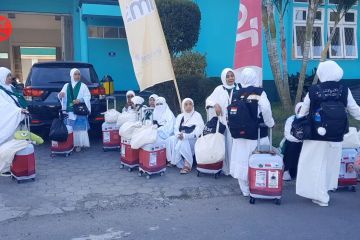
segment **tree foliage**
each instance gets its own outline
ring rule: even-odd
[[[199,8],[197,4],[190,0],[156,0],[157,7],[168,46],[171,55],[174,56],[179,53],[185,51],[190,50],[194,47],[198,40],[199,36],[200,29],[201,13]]]

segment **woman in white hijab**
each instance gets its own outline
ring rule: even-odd
[[[312,199],[313,203],[324,207],[328,205],[330,199],[328,191],[336,189],[338,185],[338,177],[340,170],[340,162],[342,151],[342,137],[333,141],[326,141],[326,129],[320,127],[312,133],[311,140],[304,140],[299,160],[296,187],[296,193],[301,196],[307,198]],[[325,97],[325,100],[331,99],[335,96],[340,96],[336,101],[342,101],[350,116],[351,114],[355,119],[360,120],[360,108],[355,101],[350,90],[339,82],[343,76],[343,71],[337,63],[333,61],[326,61],[319,64],[317,74],[321,83],[310,88],[308,93],[305,98],[298,117],[303,117],[309,114],[314,118],[314,109],[317,109],[322,97]],[[319,87],[323,90],[321,94],[319,91]],[[324,96],[318,96],[319,93]],[[330,92],[330,95],[325,94]]]
[[[0,67],[0,117],[1,115],[0,122],[1,129],[0,134],[0,145],[11,138],[18,127],[20,123],[24,118],[24,114],[29,112],[26,109],[26,102],[24,98],[19,94],[15,94],[13,88],[11,84],[12,79],[10,70],[4,67]]]
[[[126,103],[123,109],[122,108],[122,112],[128,112],[132,111],[134,107],[132,102],[131,99],[136,96],[134,91],[130,90],[126,92]]]
[[[185,98],[182,103],[182,113],[177,116],[174,129],[174,134],[176,135],[170,137],[167,141],[166,150],[167,159],[171,164],[176,166],[181,169],[180,172],[182,174],[186,174],[190,172],[193,164],[194,149],[195,143],[197,139],[201,134],[203,130],[204,126],[204,122],[201,115],[195,111],[194,106],[193,100],[189,98]]]
[[[155,106],[156,104],[153,114],[153,122],[158,126],[157,133],[158,131],[157,143],[165,142],[169,137],[173,135],[174,131],[175,116],[174,115],[168,106],[164,97],[159,97],[156,99]]]
[[[226,68],[222,71],[221,76],[222,84],[215,88],[211,95],[206,99],[206,108],[210,107],[214,107],[216,106],[221,108],[222,112],[220,120],[223,124],[227,126],[227,116],[228,118],[227,107],[232,103],[232,98],[236,90],[240,89],[235,82],[235,73],[231,68]],[[230,165],[231,157],[232,138],[228,128],[226,129],[225,135],[225,139],[226,153],[225,160],[223,164],[223,168],[222,171],[225,175],[229,175],[229,169]]]
[[[27,141],[21,140],[14,140],[14,134],[18,128],[19,124],[24,118],[24,114],[29,112],[26,109],[26,101],[21,95],[16,93],[11,85],[12,79],[11,72],[8,68],[0,67],[0,124],[1,128],[0,133],[0,176],[11,176],[10,170],[10,166],[14,156],[16,152],[26,148],[28,144]]]
[[[71,82],[64,85],[61,91],[58,96],[61,101],[62,105],[62,110],[65,110],[68,114],[67,125],[69,125],[73,128],[74,134],[74,145],[77,152],[81,151],[81,147],[90,147],[88,132],[90,126],[88,120],[88,116],[80,116],[73,113],[73,104],[85,103],[90,113],[91,111],[91,102],[90,104],[91,96],[90,91],[86,85],[80,81],[81,79],[81,72],[75,68],[70,71]],[[73,89],[73,94],[74,98],[73,100],[70,92],[71,88]]]
[[[148,103],[150,108],[155,108],[155,102],[156,100],[159,96],[155,94],[153,94],[149,96],[149,99]]]
[[[259,86],[260,82],[256,72],[250,68],[244,68],[239,77],[240,83],[242,87],[238,92],[236,97],[247,96],[247,99],[251,99],[252,103],[249,103],[249,108],[256,108],[251,111],[258,114],[253,117],[255,122],[263,123],[271,129],[274,125],[274,120],[272,116],[271,106],[266,94]],[[258,131],[251,133],[248,133],[255,137],[233,139],[232,151],[231,152],[230,174],[238,180],[242,194],[246,197],[250,195],[248,177],[249,159],[251,155],[256,148],[257,142]],[[269,145],[269,140],[266,133],[261,140],[261,144]]]

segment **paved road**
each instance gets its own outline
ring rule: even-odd
[[[259,201],[254,207],[248,203],[248,199],[240,196],[237,182],[228,176],[216,180],[206,176],[197,178],[195,173],[185,176],[179,175],[177,169],[169,169],[164,177],[155,177],[149,180],[139,176],[134,172],[130,173],[119,168],[119,152],[102,152],[101,146],[98,142],[88,151],[72,155],[68,158],[49,158],[49,144],[36,148],[37,160],[37,181],[18,185],[7,178],[0,178],[0,239],[91,239],[198,239],[277,239],[338,239],[357,238],[360,227],[360,194],[343,191],[331,194],[332,200],[329,208],[320,208],[310,202],[295,195],[294,183],[285,184],[283,203],[280,207],[271,202]]]

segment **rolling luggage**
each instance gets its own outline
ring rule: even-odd
[[[115,150],[116,151],[120,149],[120,141],[119,128],[116,123],[116,121],[110,122],[105,121],[102,125],[102,131],[103,147],[103,151]],[[114,108],[112,109],[116,109],[116,101],[115,97],[107,97],[106,100],[107,111],[109,111],[109,100],[112,99],[114,103]]]
[[[160,143],[162,144],[155,143],[157,144],[150,144],[146,145],[140,149],[139,156],[139,177],[146,173],[146,178],[149,179],[151,178],[151,175],[158,174],[161,176],[165,173],[167,161],[166,160],[166,147],[165,143]]]
[[[122,168],[127,167],[129,172],[130,172],[135,168],[139,166],[139,152],[138,148],[137,150],[131,148],[131,140],[129,139],[122,138],[121,141],[121,149],[120,164],[121,162],[120,168]]]
[[[249,178],[250,200],[250,204],[255,204],[255,199],[268,199],[275,200],[275,204],[280,205],[281,201],[283,184],[282,177],[283,179],[283,158],[273,150],[275,149],[272,146],[272,129],[270,129],[270,146],[260,146],[260,127],[258,133],[257,148],[251,156],[249,160]]]
[[[223,167],[223,161],[219,162],[211,164],[200,164],[198,163],[196,167],[197,169],[197,175],[199,178],[201,173],[210,174],[214,174],[215,179],[217,179],[219,177]]]
[[[195,152],[197,163],[196,167],[197,171],[197,175],[199,178],[201,173],[208,174],[214,174],[215,180],[219,177],[223,167],[223,161],[225,157],[225,140],[224,133],[226,129],[225,125],[221,124],[218,118],[214,118],[208,121],[202,134],[195,144]],[[220,126],[223,129],[220,132]],[[213,126],[215,122],[215,127]]]
[[[343,149],[342,152],[342,156],[340,170],[338,182],[338,188],[347,188],[351,191],[355,192],[356,191],[357,179],[357,173],[355,167],[355,161],[357,160],[358,154],[357,150],[353,149]]]
[[[72,154],[72,153],[74,149],[74,138],[73,131],[72,127],[67,125],[68,136],[66,141],[65,142],[51,141],[51,156],[54,157],[57,155],[63,155],[66,157],[67,157]]]
[[[35,158],[34,147],[32,143],[31,144],[31,139],[26,139],[29,141],[29,145],[24,149],[19,151],[16,153],[13,161],[10,167],[11,174],[13,179],[14,179],[19,183],[20,183],[27,180],[31,180],[35,181],[36,173],[36,162]],[[25,121],[25,127],[30,133],[30,121],[29,116],[26,116]],[[28,134],[29,138],[32,134]]]

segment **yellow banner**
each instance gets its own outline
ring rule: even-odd
[[[155,2],[154,0],[118,0],[123,18],[127,36],[130,53],[136,77],[141,91],[156,84],[175,79],[174,73],[169,52],[162,27]]]

